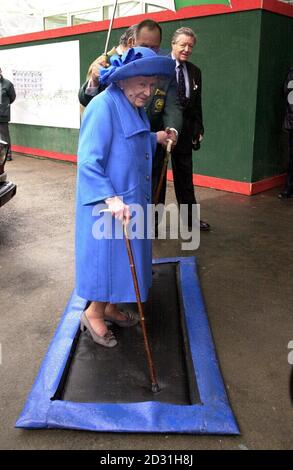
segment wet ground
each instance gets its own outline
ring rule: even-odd
[[[201,188],[195,189],[203,218],[211,224],[212,231],[201,234],[200,248],[195,251],[181,251],[181,242],[177,240],[155,240],[154,245],[154,257],[197,256],[201,286],[227,391],[241,431],[241,436],[233,437],[222,436],[118,434],[60,430],[15,430],[14,425],[34,381],[40,365],[74,286],[74,255],[75,165],[17,155],[6,166],[9,178],[18,185],[16,197],[0,209],[0,297],[1,389],[0,393],[1,421],[0,449],[95,449],[99,450],[130,449],[154,450],[236,449],[293,449],[293,407],[290,401],[289,384],[288,343],[293,340],[293,284],[293,200],[281,201],[277,198],[278,188],[252,197]],[[173,186],[168,184],[168,202],[174,201]]]

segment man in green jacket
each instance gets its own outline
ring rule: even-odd
[[[146,106],[146,111],[151,124],[151,131],[155,132],[169,128],[170,130],[170,137],[176,144],[178,133],[180,132],[182,124],[182,112],[177,92],[176,75],[170,79],[159,79],[155,88],[154,92]],[[130,28],[132,35],[127,38],[128,42],[128,47],[137,46],[149,47],[157,53],[159,53],[162,37],[162,30],[159,24],[152,20],[146,19],[135,26]],[[79,92],[79,100],[82,105],[86,106],[92,98],[103,90],[98,80],[99,72],[99,66],[106,66],[106,58],[102,56],[93,62],[90,68],[91,74],[87,82],[83,84]],[[152,178],[153,196],[157,186],[160,174],[160,170],[162,166],[161,162],[164,156],[164,150],[159,144],[153,161],[153,171]]]
[[[12,160],[11,153],[11,144],[9,131],[10,113],[10,106],[14,101],[16,97],[14,86],[9,80],[3,77],[1,67],[0,69],[0,139],[8,143],[9,144],[7,156],[7,160]]]

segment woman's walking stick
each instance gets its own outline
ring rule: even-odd
[[[127,224],[123,221],[124,236],[126,244],[129,260],[133,281],[137,302],[140,317],[140,321],[143,333],[144,343],[147,359],[151,381],[151,389],[154,394],[160,391],[160,388],[157,382],[156,374],[153,361],[152,356],[150,345],[148,340],[146,328],[145,324],[144,311],[141,299],[138,283],[134,261],[130,240],[128,235]],[[111,212],[111,209],[102,209],[99,213]]]
[[[153,362],[151,350],[147,335],[145,323],[144,312],[143,306],[141,300],[140,294],[136,272],[133,255],[127,229],[127,226],[124,222],[124,232],[126,245],[129,258],[130,265],[133,281],[137,302],[140,318],[141,325],[143,333],[144,342],[147,358],[149,369],[151,381],[151,389],[154,394],[160,391],[159,386],[157,382],[156,374]]]

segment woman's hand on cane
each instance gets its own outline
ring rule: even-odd
[[[129,223],[131,214],[130,213],[130,209],[128,205],[124,204],[122,200],[117,196],[112,197],[108,198],[105,201],[108,206],[108,210],[110,211],[112,215],[126,225]]]

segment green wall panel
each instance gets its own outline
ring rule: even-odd
[[[278,174],[283,173],[287,162],[287,136],[282,130],[282,125],[284,105],[283,92],[283,83],[287,72],[289,68],[293,63],[293,47],[288,45],[292,44],[293,30],[293,19],[264,11],[262,15],[259,72],[257,99],[256,119],[254,152],[253,159],[253,172],[252,181],[255,181]]]
[[[198,39],[191,61],[198,65],[202,69],[203,83],[203,107],[205,131],[205,138],[200,151],[194,154],[194,172],[201,174],[242,181],[250,181],[252,170],[253,132],[255,121],[255,113],[258,66],[258,53],[261,15],[259,11],[235,14],[214,16],[182,21],[177,23],[169,23],[164,29],[164,37],[168,36],[169,45],[173,31],[179,26],[189,26],[196,32]]]
[[[79,129],[68,129],[55,127],[37,126],[32,126],[20,124],[10,124],[10,129],[12,144],[27,147],[47,150],[53,152],[59,152],[67,154],[76,154],[77,149]]]
[[[198,40],[191,60],[201,68],[203,77],[203,106],[205,130],[205,138],[200,151],[194,154],[194,173],[246,182],[256,181],[283,171],[286,154],[286,139],[281,131],[281,86],[286,72],[293,59],[293,48],[286,47],[293,35],[293,24],[292,19],[260,10],[219,15],[162,23],[163,35],[162,49],[169,50],[173,32],[180,26],[189,26],[197,32]],[[76,153],[78,138],[78,130],[49,127],[11,124],[13,144],[71,154]],[[25,45],[45,44],[78,39],[80,44],[80,83],[84,82],[88,67],[93,60],[103,52],[106,39],[106,31],[82,34],[69,37],[30,42]],[[110,42],[110,47],[117,43],[124,28],[113,31]],[[26,47],[22,44],[11,47]]]

